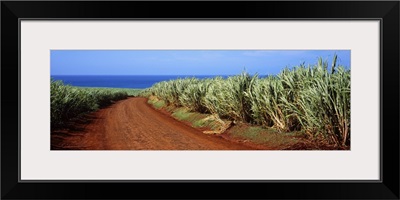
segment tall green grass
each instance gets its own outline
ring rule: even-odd
[[[350,71],[341,66],[336,66],[337,57],[335,55],[331,67],[328,71],[328,63],[320,58],[315,65],[310,66],[300,65],[291,69],[286,68],[277,75],[260,78],[256,75],[252,76],[245,72],[239,75],[226,78],[218,77],[210,79],[203,79],[189,78],[160,82],[140,93],[141,97],[155,96],[170,105],[186,107],[193,111],[204,113],[209,113],[238,122],[244,122],[274,128],[281,132],[298,131],[303,131],[312,137],[321,137],[330,143],[340,146],[349,146],[350,138]]]
[[[86,88],[82,88],[66,85],[61,81],[57,81],[51,80],[51,86],[50,90],[51,94],[51,127],[54,128],[60,127],[66,124],[69,120],[78,116],[84,113],[94,111],[102,107],[109,105],[115,101],[124,99],[128,97],[128,93],[124,90],[112,89]]]

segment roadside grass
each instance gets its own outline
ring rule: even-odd
[[[138,89],[122,88],[117,88],[95,87],[75,87],[77,88],[86,89],[84,90],[92,91],[96,91],[101,90],[101,91],[118,92],[124,92],[129,96],[135,97],[138,96],[139,93],[142,92],[142,89]]]
[[[300,132],[290,132],[280,133],[277,129],[258,126],[253,126],[243,123],[242,123],[229,127],[229,130],[223,132],[235,141],[250,142],[259,145],[263,145],[273,149],[289,149],[304,138],[304,135]],[[190,111],[190,109],[183,107],[178,107],[171,105],[167,105],[164,100],[160,100],[156,97],[152,96],[148,99],[148,103],[157,109],[167,111],[171,116],[180,121],[187,123],[193,127],[201,130],[206,133],[207,132],[217,131],[222,129],[224,125],[229,123],[230,121],[218,119],[215,119],[214,115],[210,114],[204,114],[197,112]]]
[[[186,108],[177,108],[173,110],[172,115],[175,118],[181,121],[185,121],[191,123],[191,126],[195,128],[202,128],[206,130],[216,131],[216,130],[220,129],[221,125],[218,121],[209,117],[209,115],[196,112],[193,112]]]
[[[186,121],[190,119],[188,118],[194,118],[196,114],[195,113],[191,113],[185,110],[187,109],[183,108],[177,108],[172,114],[172,116],[179,120]]]
[[[182,107],[176,107],[172,105],[167,106],[167,105],[164,100],[160,100],[155,97],[150,97],[148,101],[148,103],[158,110],[164,110],[168,112],[171,116],[180,121],[186,122],[187,123],[192,126],[192,127],[197,128],[204,130],[213,130],[211,131],[218,130],[219,127],[220,129],[220,124],[216,121],[212,119],[209,118],[209,115],[196,112],[193,112],[186,108]]]
[[[160,109],[165,107],[166,105],[166,104],[163,100],[159,100],[156,98],[149,98],[148,103],[150,104],[157,109]]]
[[[246,142],[250,142],[261,145],[267,146],[273,149],[287,149],[296,144],[302,140],[302,133],[298,132],[279,133],[278,130],[271,128],[267,128],[259,126],[251,126],[243,124],[240,124],[235,126],[228,130],[228,133],[230,137],[236,140],[240,140]]]
[[[221,124],[216,122],[217,121],[215,121],[211,119],[203,118],[194,122],[193,123],[193,127],[198,128],[206,127],[213,131],[214,131],[218,130],[221,126]]]

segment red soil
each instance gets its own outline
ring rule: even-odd
[[[199,130],[194,128],[152,108],[147,102],[147,98],[137,98],[135,97],[120,101],[108,107],[88,115],[82,120],[76,120],[70,124],[68,128],[61,130],[52,131],[51,136],[51,149],[54,150],[149,150],[246,150],[257,149],[256,146],[243,144],[227,140],[219,136],[211,135],[206,135]]]

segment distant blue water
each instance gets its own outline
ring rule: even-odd
[[[188,76],[182,75],[166,76],[168,75],[162,76],[155,76],[151,75],[145,76],[138,75],[116,76],[93,76],[81,75],[77,76],[73,75],[58,75],[54,76],[50,76],[55,80],[62,80],[66,84],[74,86],[87,87],[97,87],[120,88],[132,88],[141,89],[150,87],[157,82],[171,80],[179,78],[192,77],[199,78],[199,79],[216,77],[214,76]]]

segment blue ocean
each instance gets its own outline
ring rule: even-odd
[[[118,75],[112,76],[108,75],[103,76],[93,75],[55,75],[50,77],[55,80],[60,80],[69,85],[83,87],[96,87],[119,88],[129,88],[142,89],[151,87],[154,84],[158,82],[171,80],[179,78],[193,77],[201,79],[208,78],[212,78],[216,76],[210,75],[197,76],[177,75],[148,75],[144,76],[140,75]],[[221,76],[225,78],[228,76]]]

